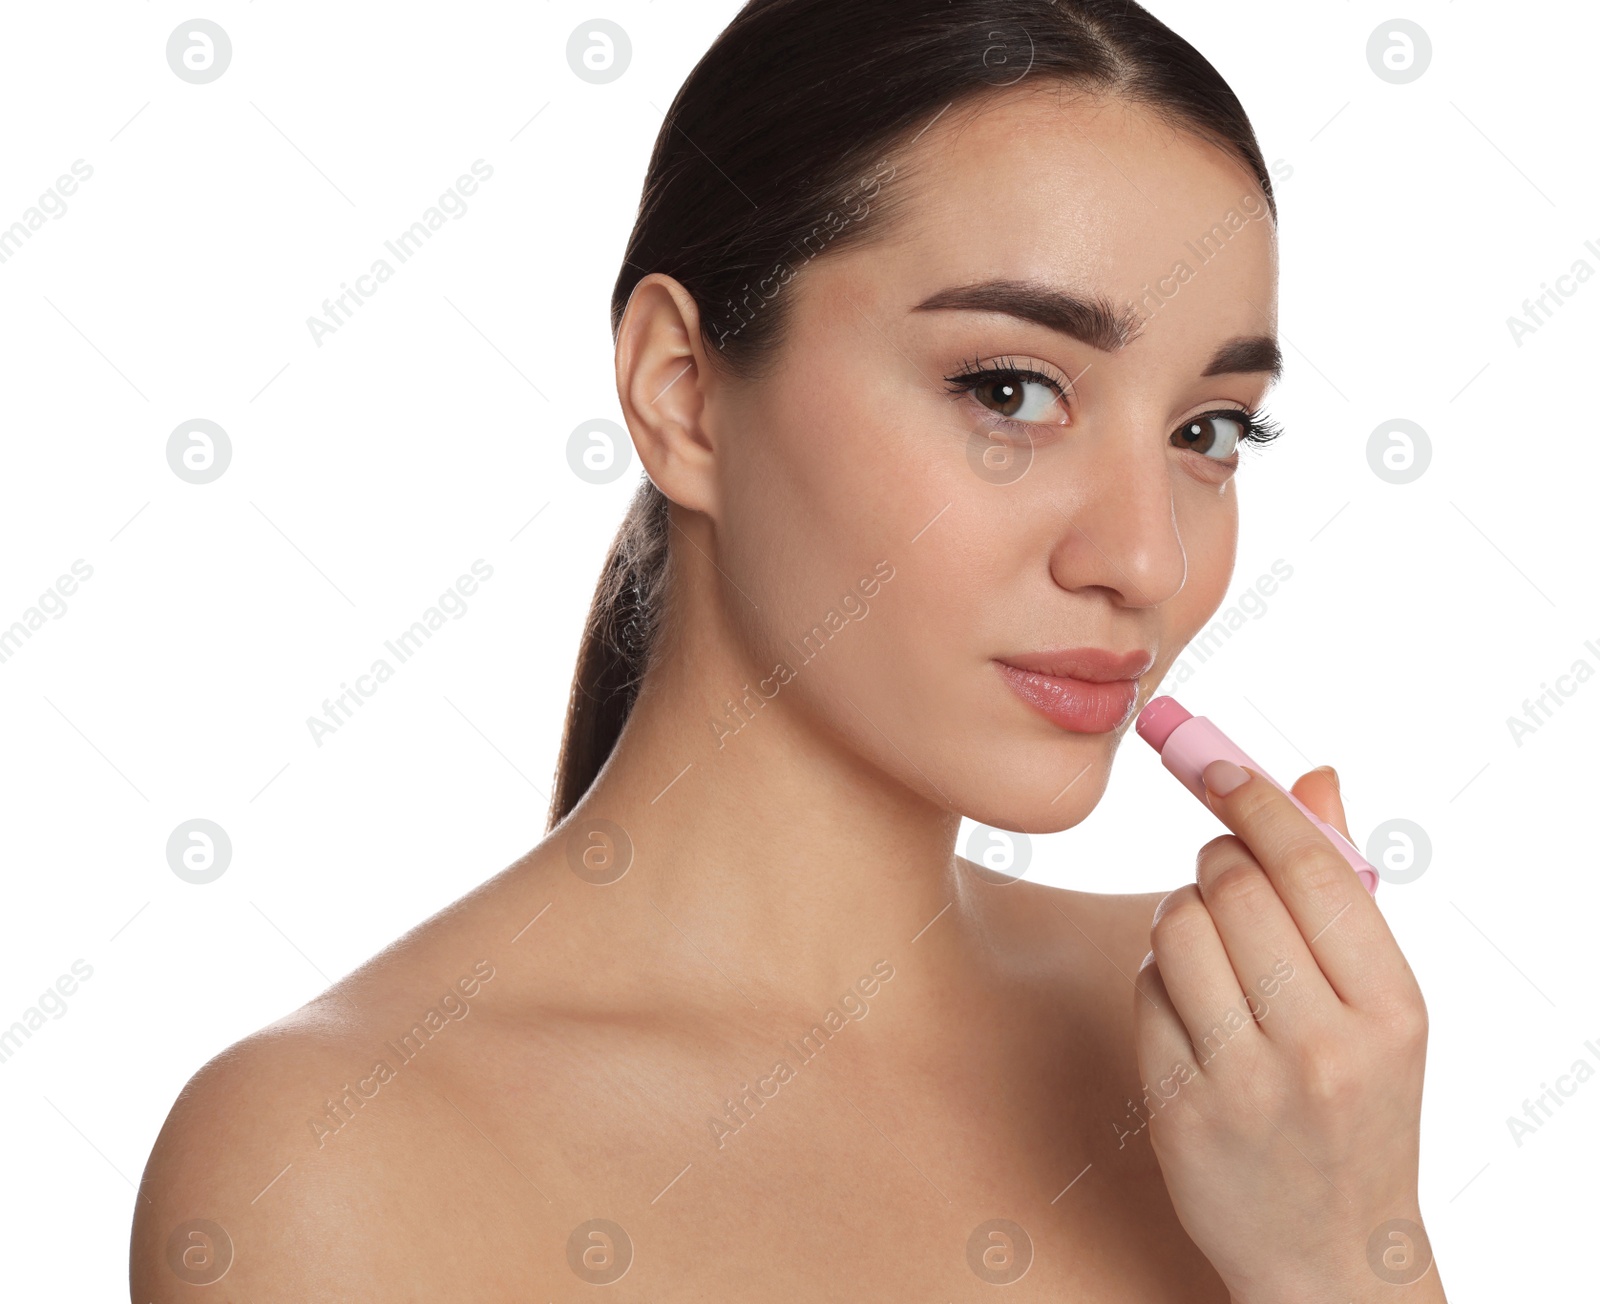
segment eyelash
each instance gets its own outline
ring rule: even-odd
[[[1007,357],[983,364],[975,359],[962,363],[959,373],[946,378],[948,392],[953,394],[970,393],[982,384],[999,379],[1016,378],[1038,382],[1050,387],[1064,403],[1069,403],[1071,390],[1054,377]],[[1229,417],[1244,428],[1239,443],[1260,448],[1279,438],[1283,433],[1283,427],[1262,409],[1254,413],[1237,407],[1212,409],[1194,415],[1190,420],[1213,416]],[[991,419],[1016,428],[1025,428],[1034,423],[1016,422],[997,414],[991,414]]]

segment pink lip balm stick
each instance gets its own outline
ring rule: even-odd
[[[1135,727],[1140,737],[1159,753],[1163,765],[1209,809],[1202,774],[1207,764],[1220,758],[1245,766],[1279,789],[1323,832],[1360,877],[1369,894],[1375,894],[1379,877],[1376,870],[1339,831],[1319,818],[1240,749],[1207,718],[1194,716],[1168,695],[1153,698],[1137,717]]]

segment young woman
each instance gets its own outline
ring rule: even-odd
[[[605,565],[578,663],[549,834],[522,859],[298,1011],[208,1063],[175,1104],[146,1170],[132,1236],[133,1297],[293,1300],[577,1299],[601,1284],[618,1300],[957,1300],[1014,1282],[1013,1298],[1096,1301],[1443,1300],[1416,1198],[1425,1005],[1377,906],[1327,840],[1267,782],[1224,761],[1206,774],[1226,826],[1164,894],[1106,897],[1010,880],[955,854],[959,818],[1035,833],[1068,829],[1091,814],[1134,715],[1226,594],[1235,554],[1241,452],[1275,434],[1258,409],[1275,373],[1276,214],[1268,171],[1239,101],[1195,49],[1128,0],[751,0],[689,77],[663,124],[613,301],[618,397],[647,475]],[[1300,777],[1295,794],[1343,829],[1336,778],[1325,769]]]

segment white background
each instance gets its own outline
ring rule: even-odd
[[[112,1299],[124,1291],[133,1188],[167,1108],[189,1074],[224,1046],[293,1008],[538,841],[582,616],[602,555],[636,477],[591,487],[567,467],[567,435],[592,417],[617,418],[607,306],[662,111],[736,3],[557,2],[441,9],[216,2],[201,12],[230,33],[233,62],[212,84],[186,84],[166,64],[167,35],[195,12],[170,3],[8,6],[0,52],[0,227],[17,220],[79,158],[94,174],[0,269],[0,627],[16,619],[79,558],[94,574],[0,670],[0,776],[6,820],[0,1027],[81,958],[94,975],[0,1070],[6,1129],[0,1291],[8,1298]],[[1505,1121],[1581,1058],[1600,1069],[1600,1002],[1593,977],[1592,743],[1600,686],[1590,681],[1519,747],[1506,720],[1580,658],[1600,668],[1592,543],[1596,465],[1593,376],[1600,283],[1589,282],[1519,347],[1506,319],[1600,240],[1591,78],[1572,64],[1600,44],[1594,8],[1531,2],[1506,12],[1424,0],[1402,11],[1432,36],[1432,65],[1405,86],[1375,76],[1365,49],[1388,4],[1167,0],[1154,8],[1216,63],[1251,111],[1267,157],[1293,169],[1280,183],[1286,380],[1269,405],[1289,433],[1247,468],[1236,594],[1282,559],[1294,575],[1178,692],[1286,782],[1318,762],[1339,766],[1356,842],[1393,817],[1424,827],[1433,855],[1422,877],[1378,892],[1428,997],[1432,1026],[1424,1125],[1422,1205],[1454,1301],[1587,1295],[1600,1080],[1585,1084],[1519,1147]],[[1220,830],[1135,740],[1102,806],[1082,828],[1033,842],[1030,877],[1086,890],[1147,891],[1187,882],[1195,848]],[[317,748],[304,723],[480,557],[494,577],[347,725]],[[479,158],[494,177],[348,324],[316,346],[305,322]],[[219,822],[233,842],[228,872],[204,887],[179,881],[165,860],[168,834],[192,817]],[[592,86],[568,69],[567,37],[597,12],[625,26],[634,50],[625,76]],[[1412,484],[1388,484],[1368,466],[1368,436],[1392,417],[1418,422],[1431,436],[1432,462]],[[213,484],[186,484],[167,465],[168,434],[194,416],[227,430],[233,461]]]

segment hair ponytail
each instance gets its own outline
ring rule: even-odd
[[[641,482],[608,551],[585,623],[566,718],[548,827],[553,829],[579,801],[607,760],[631,710],[657,639],[667,582],[669,500],[646,478]]]

